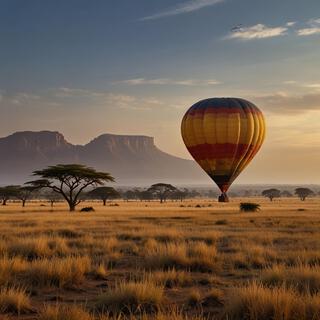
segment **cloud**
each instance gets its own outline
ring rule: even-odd
[[[86,89],[71,88],[65,87],[60,87],[62,88],[55,89],[53,90],[56,97],[64,98],[65,97],[85,96],[90,97],[97,97],[102,96],[105,94],[104,93]]]
[[[275,37],[281,36],[285,35],[288,29],[289,28],[280,26],[278,27],[269,27],[263,24],[256,24],[256,25],[248,27],[243,27],[236,31],[229,34],[226,38],[229,39],[237,39],[246,40],[261,39]]]
[[[252,97],[253,101],[257,102],[257,105],[261,105],[264,111],[277,114],[288,115],[295,115],[305,113],[311,111],[320,111],[320,93],[312,93],[301,95],[295,95],[283,93],[276,93],[276,94],[257,97]]]
[[[167,10],[148,16],[141,18],[140,21],[153,20],[170,16],[172,16],[189,13],[195,11],[199,10],[205,7],[212,6],[222,2],[224,2],[224,0],[190,0]]]
[[[299,83],[295,80],[287,80],[283,82],[283,84],[287,84],[292,85],[298,84]]]
[[[294,21],[290,21],[286,23],[286,26],[291,27],[295,25],[297,23]]]
[[[316,19],[312,19],[307,22],[308,27],[297,30],[296,32],[298,36],[308,36],[318,34],[320,34],[320,18]]]
[[[133,79],[123,80],[115,83],[120,83],[130,85],[169,85],[190,86],[202,86],[217,85],[221,83],[215,79],[201,80],[194,79],[176,80],[164,78],[151,79],[139,78],[135,78]]]
[[[320,89],[320,83],[312,83],[310,84],[306,84],[303,86],[307,88]]]
[[[315,27],[305,28],[297,30],[297,34],[300,36],[308,36],[316,34],[320,34],[320,25],[319,27]]]

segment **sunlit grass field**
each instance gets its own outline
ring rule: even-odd
[[[188,319],[260,319],[293,320],[320,319],[320,198],[310,198],[303,202],[295,198],[279,199],[271,202],[263,198],[234,199],[226,204],[207,199],[199,199],[165,203],[116,201],[103,207],[100,202],[86,202],[79,205],[77,213],[69,213],[66,206],[60,202],[53,208],[46,202],[27,203],[25,209],[14,202],[0,208],[0,319],[78,320],[137,319],[177,320]],[[242,201],[261,203],[261,211],[254,213],[240,213],[238,204]],[[79,212],[80,207],[93,206],[96,212]]]

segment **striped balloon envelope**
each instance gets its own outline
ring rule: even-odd
[[[191,106],[184,116],[182,121],[181,128],[182,137],[189,152],[202,168],[218,186],[222,193],[218,200],[224,202],[229,200],[226,193],[232,183],[242,171],[250,162],[259,150],[264,140],[265,134],[265,122],[262,112],[252,103],[243,99],[235,98],[211,98],[202,100]]]

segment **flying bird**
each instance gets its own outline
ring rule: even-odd
[[[231,28],[231,32],[235,32],[240,31],[242,30],[242,26],[244,25],[241,24],[239,24]]]

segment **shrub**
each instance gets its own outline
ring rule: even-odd
[[[227,225],[228,223],[228,221],[224,219],[220,219],[222,220],[217,220],[215,223],[215,225]]]
[[[256,203],[252,203],[248,202],[246,203],[240,203],[240,211],[245,212],[256,212],[260,210],[260,205]]]
[[[91,206],[87,207],[85,207],[80,210],[80,212],[93,212],[96,210]]]

